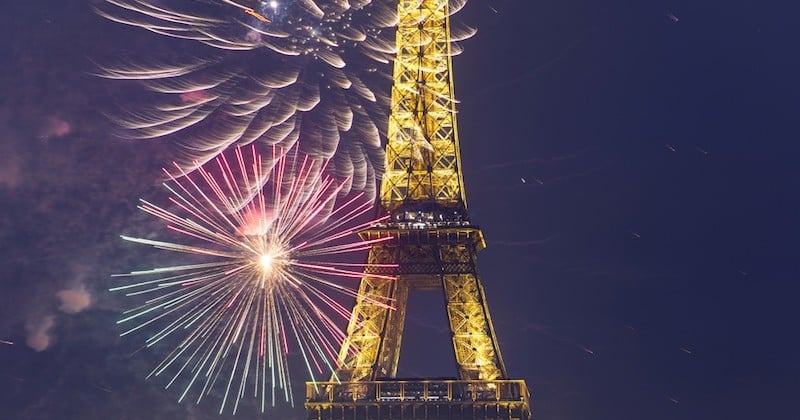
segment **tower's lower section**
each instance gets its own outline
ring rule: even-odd
[[[422,222],[418,228],[412,223],[391,223],[361,231],[360,236],[367,241],[391,239],[371,246],[368,262],[370,266],[364,273],[339,357],[337,370],[331,381],[354,382],[392,378],[396,375],[409,290],[440,290],[444,293],[445,310],[448,320],[459,380],[493,380],[507,378],[476,264],[477,251],[484,245],[480,229],[465,222]]]
[[[403,380],[390,379],[381,381],[307,383],[305,406],[308,420],[411,419],[483,419],[524,420],[531,419],[530,400],[529,392],[523,380],[466,381],[462,380],[427,380],[423,379]]]
[[[524,381],[508,379],[477,268],[477,252],[485,245],[480,228],[458,218],[459,214],[423,210],[407,210],[393,214],[391,221],[378,224],[360,232],[361,239],[371,242],[368,265],[364,272],[334,373],[328,383],[307,383],[305,407],[308,419],[330,420],[385,419],[531,419],[530,396]],[[443,292],[445,311],[448,321],[458,379],[396,379],[409,290],[438,290]]]

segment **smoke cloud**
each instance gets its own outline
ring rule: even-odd
[[[70,134],[73,130],[72,125],[60,117],[56,116],[47,119],[40,132],[40,138],[45,139],[59,138]]]
[[[75,288],[58,291],[56,294],[61,303],[59,309],[63,312],[70,314],[75,314],[80,312],[89,307],[92,301],[90,294],[82,283]]]
[[[26,339],[26,343],[29,347],[38,352],[46,350],[52,343],[54,338],[50,333],[51,328],[56,324],[53,316],[47,316],[35,321],[29,321],[26,325],[27,336]]]

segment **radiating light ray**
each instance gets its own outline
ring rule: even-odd
[[[381,174],[384,157],[381,138],[385,139],[390,87],[390,65],[396,52],[394,29],[398,23],[396,0],[286,0],[264,1],[238,0],[104,0],[94,5],[98,14],[113,21],[176,39],[141,52],[133,51],[133,61],[98,64],[98,75],[111,79],[137,81],[151,93],[111,114],[123,137],[138,139],[169,138],[181,146],[180,166],[190,172],[232,146],[252,144],[273,145],[288,151],[297,142],[302,151],[316,160],[330,160],[330,172],[343,186],[343,194],[353,190],[375,194],[376,174]],[[452,25],[449,52],[454,55],[462,51],[457,43],[474,35],[474,29]],[[450,0],[450,14],[462,9],[467,0]],[[433,43],[434,38],[424,31],[426,36],[419,40],[421,46]],[[443,69],[420,65],[420,71],[438,73]],[[427,14],[421,6],[418,19],[424,19]]]
[[[221,391],[220,411],[237,411],[248,394],[260,400],[262,411],[282,398],[293,403],[288,353],[298,352],[312,380],[319,374],[328,377],[335,372],[338,350],[345,335],[340,326],[350,319],[350,312],[337,298],[355,298],[362,270],[378,266],[336,260],[342,254],[364,251],[374,243],[388,240],[357,241],[355,232],[381,219],[360,223],[371,208],[363,191],[336,203],[344,187],[327,173],[327,165],[295,151],[288,155],[273,148],[266,158],[272,162],[268,166],[253,145],[217,157],[210,163],[189,174],[179,165],[165,172],[170,180],[164,184],[169,197],[165,206],[142,200],[138,208],[165,223],[165,239],[122,236],[123,240],[184,256],[184,262],[112,276],[123,283],[109,289],[139,299],[138,305],[127,311],[117,323],[128,326],[121,335],[146,333],[145,346],[171,349],[147,377],[167,376],[166,388],[181,387],[179,401],[194,395],[197,402],[213,393]],[[392,301],[372,302],[391,308]],[[397,266],[381,264],[380,268],[391,269]],[[390,275],[373,275],[380,278],[393,279]]]

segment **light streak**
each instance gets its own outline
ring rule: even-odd
[[[235,158],[230,161],[225,153],[188,175],[176,163],[174,171],[167,170],[169,199],[165,206],[141,200],[140,209],[166,223],[165,240],[122,236],[124,240],[181,255],[188,261],[113,276],[124,283],[110,289],[141,300],[138,306],[125,312],[119,323],[128,327],[120,334],[147,333],[146,347],[168,348],[168,353],[147,377],[168,376],[166,388],[181,387],[179,401],[195,394],[198,402],[213,391],[221,390],[220,414],[229,408],[235,413],[245,395],[256,395],[263,409],[283,399],[293,404],[288,354],[299,353],[313,381],[319,375],[331,376],[335,371],[338,350],[345,335],[340,327],[350,319],[350,312],[335,297],[353,298],[357,293],[357,279],[368,265],[339,261],[340,254],[362,251],[375,241],[353,241],[355,231],[382,219],[358,223],[372,207],[363,192],[337,206],[336,202],[344,186],[325,174],[327,169],[317,161],[295,152],[286,157],[280,150],[273,150],[271,170],[264,174],[265,163],[254,147],[234,148]],[[375,302],[390,308],[392,302]]]

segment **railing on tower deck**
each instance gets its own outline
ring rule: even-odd
[[[306,403],[364,403],[373,404],[405,402],[450,402],[454,403],[485,402],[523,402],[527,404],[531,398],[524,380],[478,380],[474,381],[454,380],[402,380],[388,379],[382,381],[338,382],[327,382],[307,383],[306,394]]]

